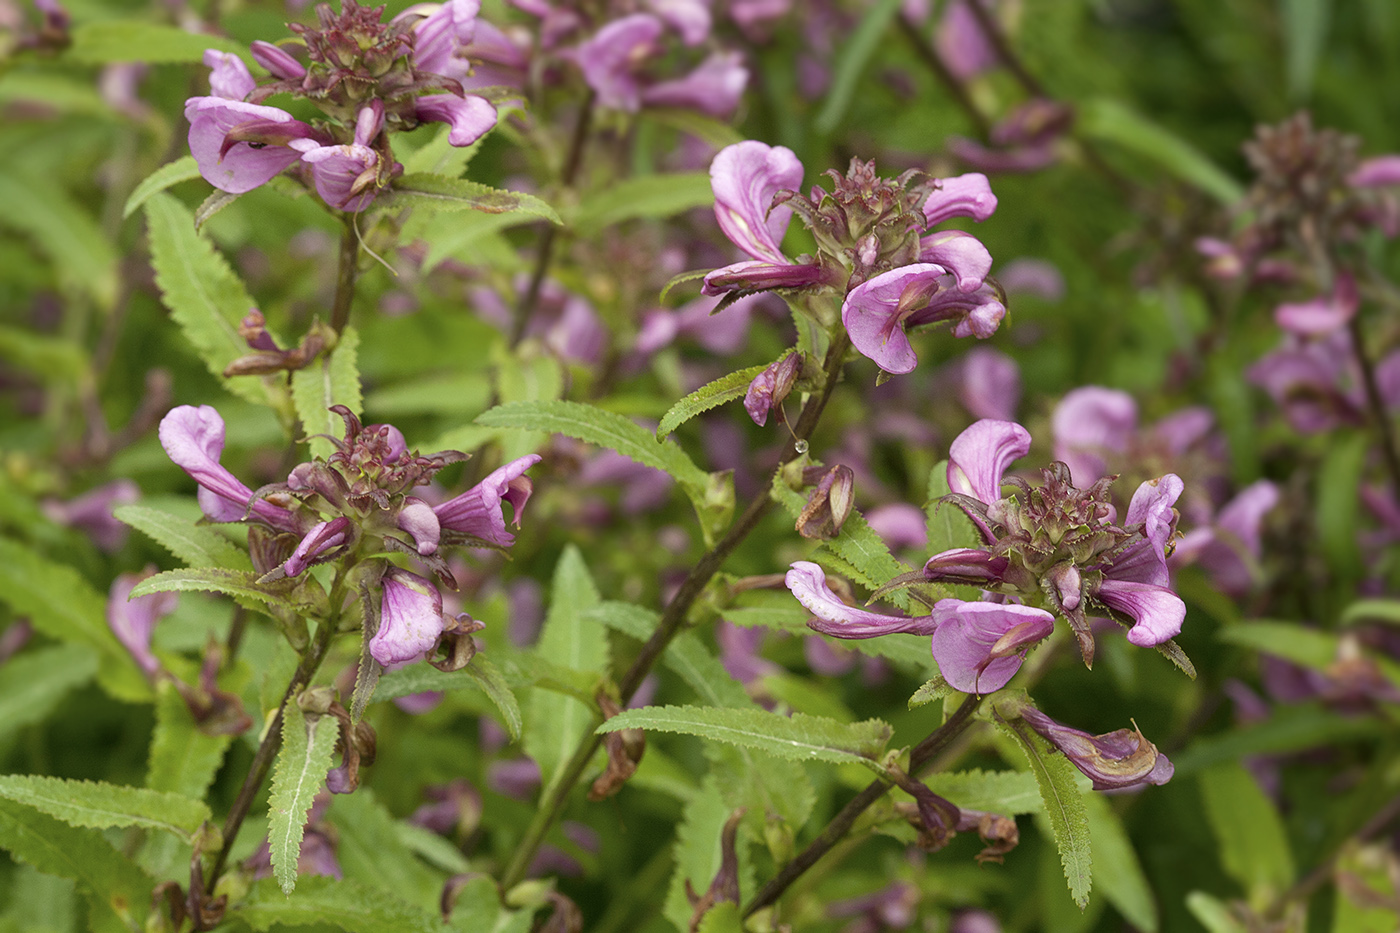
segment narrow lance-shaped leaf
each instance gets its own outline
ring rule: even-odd
[[[825,101],[813,124],[817,132],[824,135],[832,133],[840,124],[855,94],[859,80],[871,58],[877,54],[882,38],[900,7],[901,0],[880,0],[868,8],[860,22],[838,53],[830,88]]]
[[[601,600],[580,551],[570,544],[562,554],[554,572],[548,612],[536,652],[548,660],[574,670],[601,674],[608,665],[608,642],[603,628],[585,614]],[[594,711],[577,699],[535,688],[530,699],[531,723],[525,734],[525,750],[539,762],[546,786],[551,786],[563,763],[573,754],[595,716]]]
[[[405,175],[394,182],[390,193],[375,205],[396,208],[405,206],[437,211],[472,210],[495,214],[517,212],[538,216],[556,224],[562,223],[556,211],[548,204],[535,196],[521,192],[498,189],[464,179],[424,173]]]
[[[1276,807],[1241,763],[1215,765],[1200,775],[1199,784],[1208,820],[1218,841],[1221,863],[1227,873],[1246,888],[1253,903],[1267,903],[1287,890],[1295,879],[1295,868],[1287,834]]]
[[[608,720],[597,731],[604,732],[635,728],[692,735],[767,752],[779,757],[802,761],[820,760],[838,763],[855,763],[873,767],[892,734],[891,726],[880,720],[872,719],[846,725],[836,720],[796,713],[789,717],[757,709],[726,709],[692,706],[663,706],[628,710]]]
[[[1037,782],[1031,772],[1017,771],[984,771],[979,768],[965,771],[941,773],[929,776],[923,780],[931,790],[964,808],[1013,815],[1041,811],[1042,803]]]
[[[1157,906],[1150,886],[1130,839],[1116,813],[1102,795],[1091,793],[1082,796],[1089,823],[1096,880],[1105,897],[1133,927],[1146,933],[1156,933],[1159,927]]]
[[[358,334],[353,327],[346,327],[341,333],[335,348],[292,375],[292,397],[298,416],[310,441],[310,451],[313,457],[329,457],[335,450],[329,438],[316,436],[340,437],[344,432],[343,422],[339,416],[329,410],[332,405],[343,405],[359,416],[362,406],[360,378],[357,362]]]
[[[192,180],[201,177],[198,164],[192,155],[185,155],[157,169],[136,187],[128,198],[123,209],[123,218],[128,218],[137,210],[153,195],[181,182]]]
[[[594,234],[606,227],[626,220],[642,218],[657,219],[671,217],[687,210],[712,204],[714,199],[710,177],[706,171],[647,175],[627,179],[584,198],[573,219],[573,226],[583,236]]]
[[[143,580],[134,587],[131,594],[132,598],[167,591],[194,591],[217,592],[243,599],[253,600],[271,605],[291,605],[285,594],[291,589],[280,581],[265,585],[258,584],[256,574],[250,571],[238,571],[213,568],[168,571],[156,574]]]
[[[1232,205],[1242,197],[1244,191],[1239,184],[1192,145],[1171,132],[1136,113],[1119,101],[1100,97],[1080,107],[1077,125],[1085,135],[1092,139],[1116,144],[1160,166],[1181,180],[1216,198],[1222,205]]]
[[[217,568],[251,571],[251,563],[247,554],[211,527],[150,507],[138,505],[123,505],[113,510],[113,515],[119,520],[150,537],[191,568]]]
[[[997,720],[1018,741],[1039,787],[1044,812],[1050,824],[1071,896],[1081,908],[1087,904],[1092,882],[1092,856],[1088,819],[1077,778],[1078,772],[1068,758],[1054,749],[1022,720],[1018,718],[1009,722]]]
[[[20,862],[27,863],[42,873],[72,879],[89,895],[90,911],[89,921],[94,930],[142,930],[151,899],[152,880],[113,847],[99,830],[69,826],[33,808],[7,800],[0,800],[0,846]]]
[[[255,884],[236,912],[237,918],[258,933],[274,929],[304,927],[331,928],[362,933],[443,933],[444,927],[436,916],[394,897],[386,897],[383,891],[350,881],[339,881],[324,877],[309,877],[304,880],[295,897],[287,897],[268,880]]]
[[[194,33],[172,26],[126,20],[112,20],[84,23],[74,28],[72,44],[65,57],[72,61],[90,64],[136,61],[152,64],[183,63],[200,63],[206,49],[212,48],[239,55],[251,65],[251,60],[247,47],[231,40],[201,33]]]
[[[224,380],[222,373],[233,360],[249,352],[246,341],[239,335],[238,325],[254,305],[243,284],[208,240],[196,233],[192,214],[175,198],[164,192],[153,194],[145,204],[153,268],[165,304],[212,374],[220,378],[229,390],[255,403],[266,403],[266,393],[260,381],[247,376]]]
[[[666,412],[655,433],[658,440],[664,438],[682,424],[704,412],[744,396],[751,382],[765,369],[766,365],[759,365],[728,374],[694,391],[677,402]]]
[[[293,697],[284,706],[282,725],[282,745],[274,772],[269,807],[269,844],[274,875],[283,891],[289,894],[296,887],[298,862],[307,815],[315,797],[322,787],[332,763],[333,751],[338,735],[338,725],[333,717],[323,716],[310,723]]]
[[[0,775],[0,797],[30,806],[73,826],[101,829],[128,826],[162,830],[189,839],[211,815],[208,807],[201,801],[178,794],[92,781],[81,781],[34,775]]]

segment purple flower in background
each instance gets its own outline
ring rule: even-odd
[[[638,13],[611,21],[575,50],[574,58],[582,71],[584,79],[596,95],[598,104],[604,107],[634,112],[640,109],[642,88],[635,71],[637,64],[656,54],[656,44],[664,29],[663,22],[652,14]]]
[[[1045,260],[1024,258],[1011,261],[999,272],[997,277],[1005,291],[1010,294],[1021,293],[1028,294],[1048,302],[1059,302],[1064,296],[1066,287],[1063,276],[1054,264]]]
[[[1105,475],[1107,458],[1119,455],[1127,450],[1137,429],[1137,405],[1133,398],[1125,392],[1094,386],[1086,386],[1069,391],[1057,406],[1052,417],[1055,458],[1069,466],[1073,481],[1088,484]]]
[[[382,665],[402,664],[418,660],[433,648],[444,629],[441,595],[431,582],[415,574],[393,567],[383,577],[379,629],[369,642],[369,654]]]
[[[119,550],[126,540],[129,526],[113,517],[113,507],[134,503],[140,498],[140,490],[132,480],[119,479],[93,489],[66,502],[47,500],[42,503],[44,514],[53,521],[85,532],[99,549],[108,552]]]
[[[1013,359],[987,346],[975,346],[954,364],[953,374],[958,399],[974,418],[1009,421],[1014,418],[1021,394],[1020,368]]]
[[[566,289],[556,281],[547,278],[541,283],[535,306],[525,334],[540,340],[563,360],[586,364],[598,363],[607,347],[609,335],[593,306],[583,297]],[[514,317],[514,310],[495,289],[483,286],[471,290],[472,303],[477,313],[504,332],[509,333]],[[529,287],[529,277],[521,273],[513,282],[517,296],[525,296]]]
[[[216,522],[238,522],[246,518],[264,524],[278,531],[300,534],[304,527],[300,519],[290,511],[262,499],[254,499],[252,491],[218,462],[226,440],[223,418],[211,406],[178,406],[166,415],[159,427],[159,439],[168,456],[199,484],[198,500],[205,516]]]
[[[1064,754],[1083,773],[1090,778],[1095,790],[1117,790],[1149,784],[1163,785],[1173,776],[1174,768],[1170,761],[1136,729],[1123,729],[1097,736],[1062,724],[1031,707],[1025,707],[1020,714],[1023,720]]]
[[[935,48],[948,71],[957,79],[966,80],[997,66],[1000,60],[975,15],[969,8],[969,4],[980,0],[950,0],[944,6],[935,36]]]
[[[1306,302],[1279,304],[1274,313],[1276,323],[1285,330],[1301,337],[1321,337],[1340,330],[1355,316],[1360,300],[1355,282],[1350,274],[1343,272],[1338,274],[1332,293]]]
[[[928,543],[927,517],[922,509],[906,503],[890,503],[876,507],[865,513],[867,523],[885,542],[892,551],[908,549],[924,549]]]
[[[151,575],[149,570],[146,574],[119,574],[110,588],[106,608],[107,624],[120,643],[127,649],[146,675],[151,678],[163,667],[151,650],[154,629],[159,620],[174,611],[178,602],[178,594],[174,592],[162,592],[131,599],[130,595],[135,586],[146,576]]]
[[[641,95],[641,102],[647,106],[686,108],[720,119],[727,119],[737,107],[748,84],[749,72],[743,63],[743,56],[738,51],[717,51],[708,56],[690,73],[680,78],[656,83],[646,88]]]
[[[510,503],[513,511],[514,523],[518,528],[524,509],[534,486],[524,472],[542,460],[541,455],[531,454],[512,461],[495,470],[470,490],[434,508],[445,540],[454,539],[451,543],[485,544],[500,547],[510,547],[514,542],[514,536],[507,531],[502,502]]]
[[[1170,560],[1172,566],[1199,563],[1222,592],[1237,598],[1242,597],[1256,584],[1258,576],[1258,562],[1261,556],[1261,528],[1264,518],[1278,503],[1280,495],[1277,485],[1267,480],[1260,480],[1242,490],[1219,511],[1210,525],[1196,528],[1183,535]]]

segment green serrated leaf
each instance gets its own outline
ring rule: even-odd
[[[1082,908],[1087,905],[1092,882],[1092,853],[1087,813],[1078,782],[1078,772],[1068,758],[1054,749],[1019,718],[1010,722],[998,721],[1018,742],[1039,787],[1043,811],[1050,824],[1061,859],[1061,863],[1072,899]]]
[[[967,771],[935,774],[923,779],[929,788],[964,808],[1010,815],[1038,812],[1043,808],[1038,785],[1032,773],[1020,771],[987,771],[972,769]]]
[[[259,933],[278,927],[331,926],[338,929],[358,933],[442,933],[443,927],[437,917],[394,898],[386,898],[383,891],[353,882],[313,876],[303,880],[294,896],[288,897],[269,879],[254,884],[246,900],[229,912],[230,916],[240,920]]]
[[[520,739],[522,726],[521,712],[515,697],[504,676],[496,666],[478,653],[464,670],[448,673],[440,671],[427,664],[418,664],[383,674],[373,696],[375,703],[427,691],[444,691],[474,687],[483,691],[492,701],[500,712],[502,721],[513,739]]]
[[[57,640],[85,645],[96,650],[99,663],[99,680],[104,688],[120,699],[144,700],[150,697],[150,687],[106,624],[106,600],[88,584],[74,568],[50,561],[12,539],[0,538],[0,600],[9,604],[16,614],[28,616],[37,630]]]
[[[0,665],[0,739],[27,725],[42,721],[67,694],[92,679],[98,671],[97,655],[91,648],[81,645],[61,645],[27,651]]]
[[[284,707],[282,726],[282,744],[274,771],[269,806],[269,844],[274,875],[283,893],[290,894],[297,884],[297,865],[307,815],[315,797],[322,787],[332,763],[333,751],[338,735],[338,726],[333,716],[322,716],[309,724],[294,697]]]
[[[0,845],[17,860],[44,873],[74,880],[88,894],[91,912],[89,919],[96,929],[141,930],[151,901],[152,880],[114,848],[98,830],[70,826],[32,808],[7,800],[0,800]]]
[[[693,208],[711,205],[714,199],[708,172],[689,172],[638,176],[625,179],[600,191],[592,192],[582,200],[573,218],[573,226],[582,237],[592,235],[607,227],[631,219],[659,219],[671,217]]]
[[[263,585],[257,584],[257,574],[250,571],[239,571],[216,568],[203,568],[166,571],[144,579],[132,589],[132,598],[159,592],[176,591],[194,591],[215,592],[270,604],[285,605],[287,601],[284,595],[285,588],[278,583]]]
[[[763,751],[778,757],[801,761],[818,760],[869,765],[882,753],[892,734],[891,726],[881,720],[871,719],[849,724],[830,719],[796,713],[789,717],[758,709],[727,709],[693,706],[663,706],[627,710],[607,721],[596,731],[609,732],[630,728],[688,734]]]
[[[1134,928],[1145,933],[1157,933],[1159,926],[1157,906],[1149,883],[1130,840],[1116,813],[1103,795],[1091,793],[1082,797],[1086,810],[1090,831],[1095,879],[1105,897]]]
[[[666,437],[682,424],[702,413],[745,395],[751,382],[766,369],[766,365],[758,365],[726,375],[700,388],[683,398],[670,408],[662,419],[655,433],[658,441]]]
[[[943,698],[955,692],[942,676],[938,676],[927,681],[911,696],[907,703],[907,707],[911,710],[916,709]]]
[[[664,303],[668,295],[676,286],[689,282],[700,280],[707,276],[713,270],[703,269],[701,270],[693,270],[679,273],[668,280],[658,295],[658,302]]]
[[[1161,126],[1143,117],[1121,102],[1106,98],[1099,98],[1083,103],[1076,126],[1088,138],[1117,145],[1158,166],[1185,182],[1214,197],[1224,206],[1234,205],[1243,195],[1243,187],[1192,145]]]
[[[112,510],[114,517],[151,538],[192,569],[219,568],[251,571],[252,565],[247,554],[214,529],[151,507],[136,505],[123,505]]]
[[[254,304],[241,281],[209,241],[195,231],[193,214],[170,194],[153,193],[145,204],[153,269],[165,305],[208,368],[232,392],[254,403],[265,404],[268,398],[260,381],[251,377],[223,378],[224,369],[235,359],[248,353],[247,342],[239,335],[238,325]]]
[[[722,902],[709,909],[702,918],[698,928],[698,933],[743,933],[743,924],[739,906],[731,902]]]
[[[188,840],[211,815],[208,807],[201,801],[177,794],[92,781],[81,781],[33,775],[0,775],[0,797],[32,807],[73,826],[99,829],[128,826],[162,830]]]
[[[537,647],[537,653],[553,662],[574,670],[600,674],[607,669],[609,654],[605,630],[586,613],[600,602],[600,597],[580,551],[572,544],[566,547],[554,571],[548,612]],[[531,727],[524,735],[525,749],[539,763],[546,788],[550,788],[558,775],[560,766],[570,758],[596,716],[593,709],[574,698],[535,688],[530,697]]]
[[[823,135],[829,135],[839,126],[854,98],[859,80],[867,65],[875,55],[891,22],[899,10],[901,0],[879,0],[866,10],[861,20],[837,53],[831,84],[824,102],[813,122],[814,130]]]
[[[721,855],[720,838],[723,827],[731,813],[712,775],[704,781],[699,792],[687,803],[680,823],[677,828],[674,848],[675,868],[665,901],[664,914],[682,933],[688,933],[693,910],[686,896],[686,881],[697,893],[707,890],[719,869]]]
[[[464,179],[424,173],[405,175],[395,181],[389,194],[381,198],[376,206],[393,210],[405,207],[415,207],[436,211],[454,211],[471,210],[494,214],[509,213],[522,213],[546,219],[555,224],[563,224],[557,213],[549,204],[534,196],[521,192],[498,189]]]
[[[344,405],[358,416],[362,409],[360,381],[357,359],[358,335],[353,327],[347,326],[341,334],[335,347],[305,368],[292,374],[292,397],[298,416],[310,441],[310,452],[313,457],[327,458],[336,450],[328,437],[315,437],[318,433],[340,438],[344,433],[344,423],[341,417],[328,409],[333,405]]]
[[[123,209],[123,218],[128,218],[137,210],[153,195],[181,182],[188,181],[200,177],[198,164],[192,155],[185,155],[159,168],[137,185],[128,198]]]
[[[621,415],[593,406],[575,402],[557,400],[549,401],[508,403],[489,410],[475,420],[485,427],[513,428],[562,434],[614,450],[639,463],[668,473],[684,485],[704,489],[709,476],[697,467],[677,445],[670,441],[658,442],[650,432]]]
[[[1274,898],[1286,891],[1295,879],[1295,869],[1287,834],[1277,810],[1242,764],[1235,763],[1214,765],[1199,775],[1199,785],[1205,805],[1206,815],[1218,842],[1221,863],[1227,873],[1243,886],[1256,907],[1271,903]]]
[[[96,220],[62,188],[49,179],[26,176],[7,168],[0,176],[0,202],[7,207],[0,215],[0,226],[11,228],[29,236],[53,265],[66,288],[87,293],[101,308],[111,308],[117,297],[117,253]]]
[[[187,31],[178,27],[126,20],[109,20],[82,24],[73,29],[72,44],[64,55],[68,60],[89,64],[138,61],[150,64],[181,63],[200,63],[207,48],[240,55],[248,65],[253,63],[246,45],[225,38]]]

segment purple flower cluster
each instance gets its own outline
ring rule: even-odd
[[[517,526],[533,488],[525,472],[542,458],[531,454],[501,466],[469,490],[435,506],[409,493],[430,481],[441,468],[464,457],[452,450],[424,457],[408,449],[402,434],[390,425],[363,425],[347,409],[335,408],[346,422],[346,434],[328,460],[319,459],[295,466],[286,482],[252,491],[219,463],[225,438],[224,421],[212,407],[179,406],[163,419],[158,435],[169,457],[198,483],[200,507],[211,522],[250,522],[250,551],[264,582],[300,577],[308,567],[333,560],[366,568],[362,582],[380,590],[379,625],[368,646],[372,657],[383,665],[406,663],[427,656],[440,643],[479,627],[463,613],[454,620],[444,619],[442,597],[434,582],[379,557],[390,551],[408,555],[433,574],[438,584],[457,588],[440,550],[442,544],[504,549],[515,543],[505,519],[503,504],[510,504]]]
[[[873,164],[854,161],[845,177],[833,172],[833,191],[815,185],[806,198],[800,192],[804,170],[791,150],[749,140],[724,148],[710,165],[716,217],[723,232],[749,259],[709,272],[704,281],[705,295],[737,297],[762,290],[836,289],[844,296],[840,316],[854,346],[888,373],[912,372],[917,360],[905,331],[924,324],[951,321],[954,336],[986,338],[996,330],[1006,312],[1001,296],[988,277],[993,259],[979,239],[960,231],[931,231],[937,225],[954,217],[989,218],[998,204],[984,175],[971,174],[945,179],[917,179],[912,171],[893,181],[876,177]],[[788,259],[780,245],[793,213],[797,213],[817,240],[818,255]]]
[[[382,9],[361,7],[353,0],[344,0],[338,17],[325,5],[318,7],[319,29],[293,25],[302,41],[281,46],[259,41],[252,44],[252,56],[274,79],[259,85],[240,56],[209,50],[204,62],[211,67],[210,95],[190,98],[186,103],[190,148],[204,178],[221,191],[237,194],[253,190],[294,165],[309,174],[321,198],[334,209],[362,212],[403,168],[393,157],[386,130],[407,130],[427,121],[450,125],[449,142],[455,146],[469,146],[496,125],[496,109],[486,98],[467,93],[462,83],[472,71],[464,54],[474,39],[479,0],[458,0],[415,6],[388,23],[379,22]],[[261,101],[279,92],[312,100],[328,118],[307,123]],[[294,48],[308,60],[304,62],[287,49]]]

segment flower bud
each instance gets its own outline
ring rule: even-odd
[[[831,468],[821,480],[796,521],[796,530],[804,537],[811,539],[829,539],[836,536],[852,510],[854,474],[850,468],[844,465],[838,465]]]
[[[750,384],[744,400],[744,406],[753,421],[760,426],[765,425],[770,410],[778,409],[790,393],[801,370],[802,358],[799,353],[789,353],[765,368]]]
[[[1095,790],[1121,789],[1146,784],[1164,785],[1172,776],[1175,768],[1168,759],[1136,729],[1122,729],[1096,736],[1059,723],[1032,707],[1027,706],[1020,711],[1021,719],[1067,756],[1079,770],[1091,779]]]

